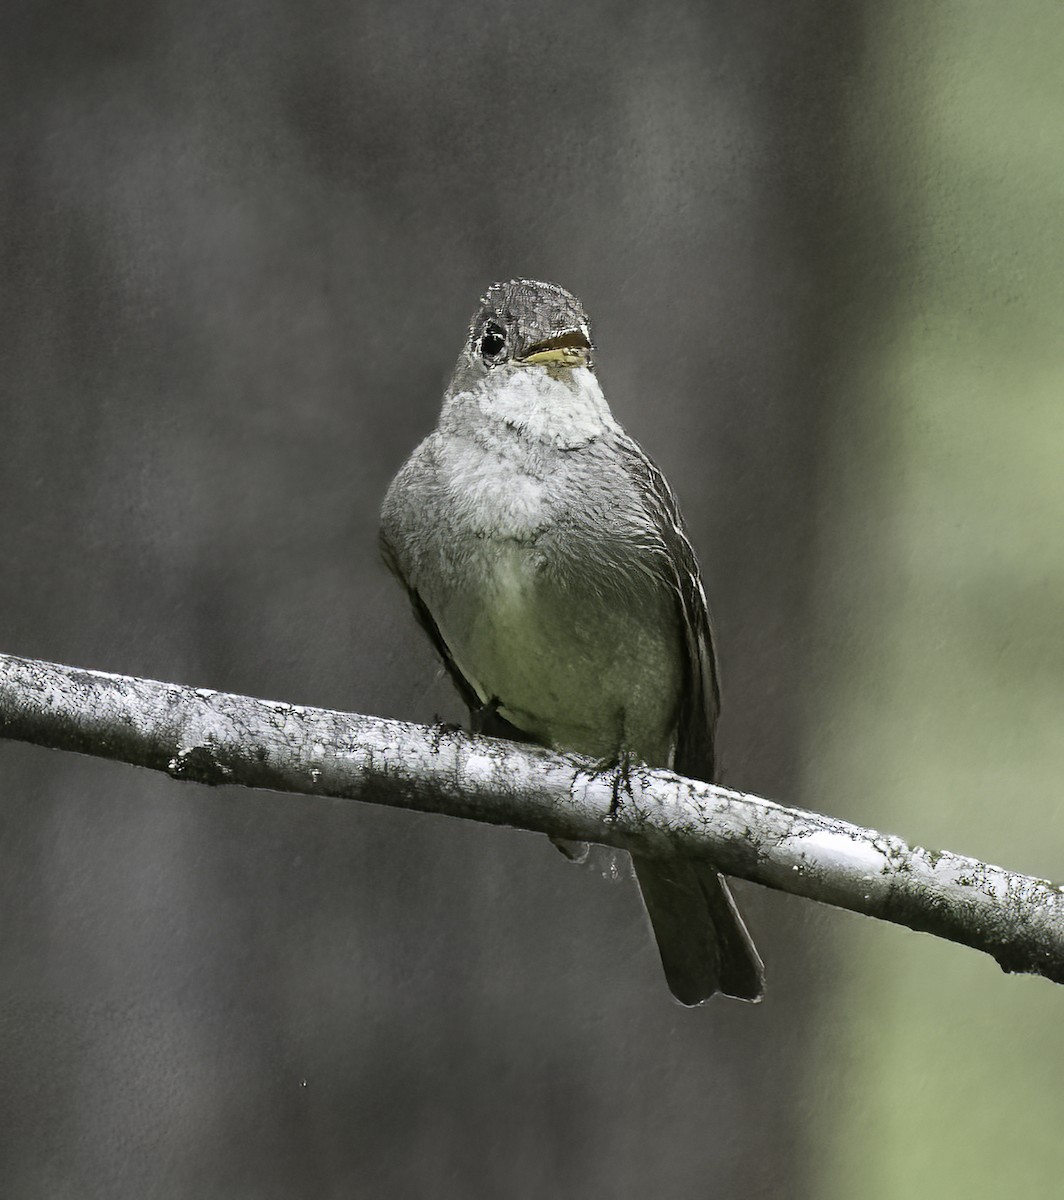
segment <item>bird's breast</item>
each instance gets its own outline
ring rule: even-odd
[[[456,530],[499,544],[509,541],[525,542],[534,540],[550,523],[553,508],[543,474],[515,456],[505,457],[494,452],[468,452],[447,481]]]
[[[437,626],[459,669],[485,703],[498,703],[501,716],[542,743],[606,758],[626,745],[646,760],[663,764],[669,761],[680,681],[679,651],[674,617],[665,605],[653,610],[605,599],[599,590],[574,576],[560,574],[537,546],[510,541],[489,542],[473,569],[454,578],[458,585],[436,599]]]

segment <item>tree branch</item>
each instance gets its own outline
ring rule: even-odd
[[[560,838],[601,843],[654,856],[684,855],[709,860],[727,874],[930,933],[987,952],[1008,972],[1035,973],[1064,984],[1064,888],[954,854],[910,847],[899,838],[658,770],[637,768],[618,805],[613,781],[588,760],[465,733],[452,727],[429,727],[252,698],[0,655],[0,736],[112,759],[166,772],[176,779],[352,799],[516,827]]]

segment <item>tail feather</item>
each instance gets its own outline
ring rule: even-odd
[[[698,1005],[718,992],[739,999],[756,1002],[763,997],[765,969],[723,877],[711,867],[682,859],[654,859],[633,855],[635,871],[658,946],[668,985],[676,999],[688,1006]]]

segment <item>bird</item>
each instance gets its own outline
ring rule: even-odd
[[[416,614],[468,710],[473,731],[594,758],[623,772],[633,761],[713,783],[720,695],[713,635],[700,570],[674,494],[659,469],[614,418],[598,381],[590,321],[579,299],[557,284],[522,278],[492,284],[478,303],[435,425],[391,481],[381,509],[380,543],[385,562],[406,589]],[[750,1002],[762,998],[764,967],[724,878],[712,865],[681,856],[658,858],[632,853],[632,863],[672,995],[683,1005],[696,1006],[718,993]]]

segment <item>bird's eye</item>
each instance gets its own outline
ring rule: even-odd
[[[505,347],[506,341],[505,331],[497,324],[490,322],[485,327],[480,342],[480,349],[482,356],[486,359],[496,359],[501,353]]]

